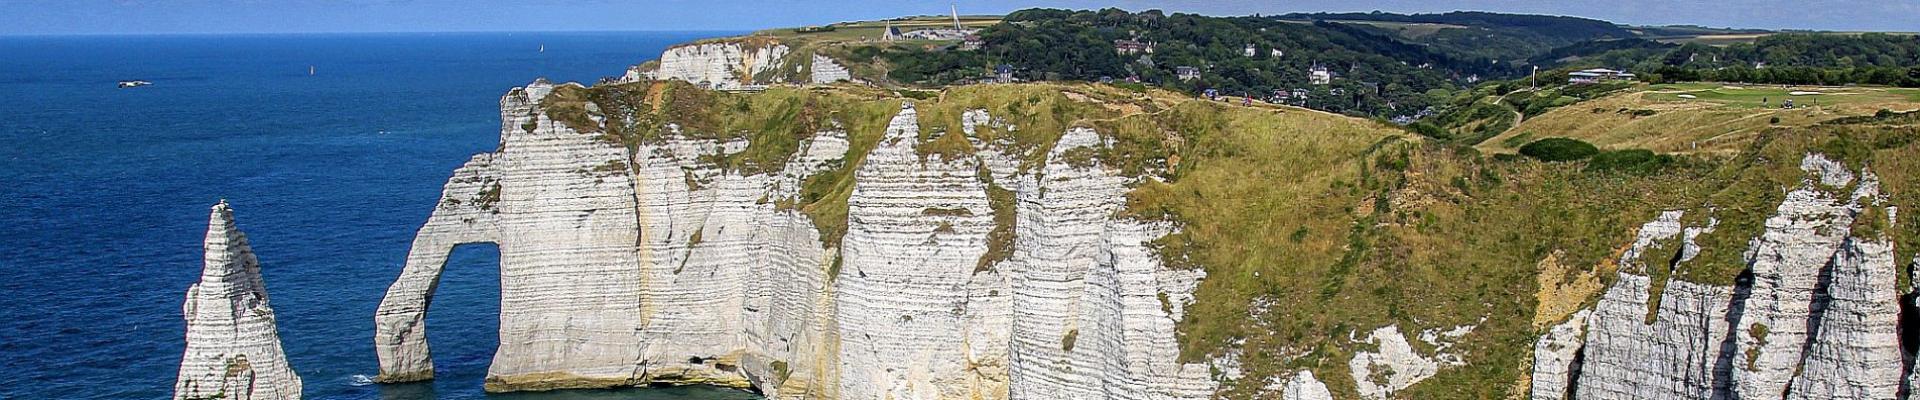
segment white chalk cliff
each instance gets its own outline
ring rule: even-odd
[[[246,236],[236,228],[230,207],[223,201],[212,208],[204,244],[204,265],[200,280],[188,289],[184,309],[186,324],[186,346],[175,387],[174,399],[300,399],[302,387],[301,379],[290,368],[280,343],[275,315],[269,304],[258,261],[251,249]]]
[[[1763,233],[1749,242],[1745,255],[1747,271],[1733,286],[1708,285],[1670,278],[1661,287],[1652,277],[1683,268],[1700,250],[1693,238],[1715,228],[1711,220],[1702,226],[1684,226],[1681,211],[1669,211],[1641,228],[1639,238],[1620,258],[1618,281],[1604,293],[1589,315],[1584,312],[1552,330],[1536,345],[1533,399],[1729,399],[1895,399],[1903,389],[1903,356],[1898,336],[1899,294],[1895,286],[1896,264],[1889,239],[1882,233],[1856,237],[1852,227],[1868,207],[1886,206],[1875,175],[1866,170],[1855,172],[1820,155],[1810,153],[1800,163],[1809,178],[1789,193],[1766,222]],[[1891,210],[1880,218],[1893,219]]]
[[[809,176],[850,161],[848,134],[837,125],[808,137],[779,171],[749,174],[713,165],[712,157],[745,151],[750,142],[699,139],[674,124],[660,139],[629,148],[548,118],[540,103],[556,86],[540,80],[503,97],[500,151],[478,155],[453,173],[375,318],[381,382],[428,380],[434,375],[423,322],[449,250],[464,243],[496,243],[501,255],[500,343],[486,383],[494,391],[671,384],[708,384],[755,388],[771,398],[926,399],[1072,398],[1077,399],[1205,399],[1216,389],[1204,365],[1178,363],[1174,328],[1203,273],[1164,267],[1147,243],[1169,232],[1167,225],[1117,218],[1129,178],[1095,161],[1074,166],[1059,155],[1070,148],[1107,145],[1090,129],[1067,131],[1039,168],[1029,172],[976,138],[979,154],[952,159],[919,153],[919,116],[909,103],[887,125],[884,139],[855,165],[845,233],[837,242],[824,242],[817,224],[806,214],[786,207]],[[1000,228],[990,190],[1011,190],[1017,221],[1005,260],[991,256],[990,232]],[[965,114],[967,131],[994,119],[978,110]]]
[[[667,49],[659,57],[658,62],[630,67],[617,82],[634,82],[642,80],[680,80],[719,90],[739,90],[751,85],[786,83],[799,84],[827,84],[843,81],[857,81],[857,77],[842,63],[830,57],[802,50],[798,51],[778,42],[764,41],[723,40],[675,46]]]

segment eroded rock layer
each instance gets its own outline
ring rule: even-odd
[[[977,151],[953,155],[921,151],[920,117],[910,104],[902,107],[852,172],[844,234],[828,243],[818,220],[789,206],[812,176],[849,163],[850,135],[835,122],[803,139],[781,169],[753,174],[712,162],[749,151],[747,140],[717,140],[672,124],[658,137],[630,147],[550,119],[540,107],[555,86],[539,81],[502,98],[502,149],[475,157],[453,175],[375,319],[383,382],[418,380],[433,376],[423,317],[448,252],[459,244],[487,242],[500,246],[502,286],[501,344],[488,374],[489,391],[691,383],[756,388],[772,398],[971,398],[1196,399],[1210,397],[1215,386],[1204,366],[1178,363],[1174,327],[1203,273],[1164,267],[1148,243],[1171,230],[1171,226],[1116,218],[1128,180],[1095,160],[1071,160],[1061,152],[1106,145],[1095,132],[1082,128],[1067,132],[1049,152],[1043,167],[1021,172],[1017,161],[975,138]],[[994,119],[977,109],[964,114],[967,132]],[[1011,200],[996,203],[993,191],[1011,192]],[[994,242],[996,229],[1012,235]]]
[[[188,289],[184,306],[186,325],[186,346],[175,387],[174,399],[301,399],[302,382],[289,365],[281,346],[274,311],[270,306],[259,264],[244,234],[236,228],[231,208],[223,201],[212,208],[204,244],[205,257],[201,279]]]
[[[763,73],[777,72],[790,48],[777,43],[757,45],[752,43],[723,41],[671,47],[660,56],[658,67],[648,72],[631,68],[622,80],[632,82],[644,77],[657,80],[676,79],[724,90],[738,89],[761,80]]]
[[[1801,187],[1788,192],[1745,253],[1746,273],[1730,287],[1702,284],[1670,278],[1700,253],[1693,237],[1715,229],[1712,220],[1704,226],[1683,226],[1681,211],[1668,212],[1641,228],[1639,238],[1620,258],[1618,280],[1602,296],[1590,314],[1554,328],[1536,347],[1533,398],[1633,399],[1638,398],[1699,399],[1893,399],[1901,392],[1903,368],[1898,335],[1899,304],[1892,247],[1885,234],[1853,229],[1857,218],[1872,218],[1863,211],[1884,204],[1876,176],[1867,171],[1854,172],[1820,155],[1810,153],[1800,164],[1808,177]],[[1568,333],[1585,329],[1584,341],[1568,340]],[[1569,360],[1568,348],[1580,349]]]

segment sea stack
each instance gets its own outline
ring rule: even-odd
[[[203,272],[199,281],[188,289],[184,306],[186,324],[186,348],[179,371],[174,399],[225,399],[232,400],[299,399],[301,394],[301,380],[291,369],[285,357],[277,332],[276,318],[269,304],[258,261],[251,249],[246,236],[236,228],[231,208],[223,201],[213,206],[203,247],[205,252]]]

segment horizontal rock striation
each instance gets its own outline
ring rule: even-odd
[[[419,380],[433,377],[423,318],[449,250],[464,243],[495,243],[501,248],[502,288],[501,342],[488,375],[488,390],[499,391],[662,384],[705,384],[755,388],[771,398],[974,398],[1196,399],[1210,397],[1215,386],[1204,366],[1178,363],[1174,327],[1203,273],[1165,268],[1148,244],[1172,229],[1163,224],[1116,219],[1128,179],[1101,165],[1073,165],[1059,155],[1068,149],[1106,145],[1093,130],[1077,129],[1064,135],[1042,168],[1022,172],[1008,152],[983,150],[969,157],[922,153],[918,113],[908,104],[891,119],[881,140],[852,167],[848,133],[836,122],[803,139],[781,170],[748,174],[713,162],[749,150],[747,140],[711,139],[670,124],[660,136],[629,147],[548,119],[541,102],[556,86],[537,81],[503,97],[501,150],[477,156],[454,173],[375,318],[382,382]],[[843,237],[827,243],[817,220],[789,206],[813,176],[841,167],[853,174]],[[964,126],[997,123],[978,110],[966,113]],[[1017,204],[995,204],[994,190],[1010,191]],[[1006,243],[990,238],[997,229],[1012,232]],[[999,215],[1013,212],[1013,226]]]
[[[663,52],[656,63],[631,66],[615,83],[627,83],[648,80],[680,80],[712,89],[729,91],[755,89],[757,85],[780,84],[829,84],[846,81],[859,82],[850,69],[838,60],[803,48],[796,49],[777,42],[737,41],[716,41],[671,47]]]
[[[848,69],[831,58],[819,55],[813,55],[810,71],[810,83],[817,84],[827,84],[842,81],[850,81],[853,79],[851,74]]]
[[[1552,330],[1536,348],[1533,398],[1627,399],[1631,398],[1728,399],[1893,399],[1900,393],[1904,368],[1898,333],[1900,311],[1892,246],[1883,233],[1860,234],[1852,227],[1868,207],[1885,206],[1873,173],[1854,171],[1814,153],[1800,163],[1809,179],[1788,194],[1746,251],[1747,271],[1732,287],[1705,285],[1668,278],[1663,282],[1651,276],[1670,276],[1699,252],[1692,238],[1714,226],[1684,227],[1680,211],[1670,211],[1642,227],[1637,241],[1621,256],[1618,280],[1604,293],[1584,323],[1584,341],[1569,341],[1566,333],[1581,330],[1579,317]],[[1569,364],[1566,348],[1580,349]]]
[[[1013,321],[1013,398],[1100,399],[1134,399],[1207,398],[1210,388],[1204,366],[1172,363],[1179,350],[1173,340],[1173,325],[1180,317],[1184,300],[1162,306],[1160,298],[1188,299],[1201,272],[1166,269],[1147,248],[1147,242],[1166,233],[1166,226],[1110,218],[1124,206],[1126,181],[1095,161],[1086,165],[1073,165],[1064,154],[1073,149],[1106,145],[1092,129],[1074,128],[1059,139],[1040,173],[1019,180],[1017,237],[1011,260],[994,266],[1012,276],[1015,314]]]
[[[1560,400],[1570,398],[1573,379],[1579,375],[1580,361],[1579,357],[1582,350],[1584,331],[1591,311],[1583,310],[1576,313],[1568,320],[1551,328],[1546,334],[1541,337],[1534,348],[1535,360],[1531,377],[1532,385],[1530,397],[1537,400]]]
[[[401,277],[391,286],[376,315],[376,345],[381,361],[379,380],[390,382],[428,379],[433,375],[424,335],[424,314],[449,250],[462,243],[493,242],[500,247],[502,288],[499,345],[487,380],[490,390],[595,387],[632,381],[640,366],[634,361],[640,352],[640,272],[635,244],[638,233],[632,175],[625,171],[626,150],[563,126],[534,111],[537,102],[553,89],[553,85],[538,82],[507,94],[502,101],[502,151],[476,157],[449,179],[440,205],[419,232]]]
[[[188,289],[184,306],[186,325],[186,346],[175,387],[174,399],[301,399],[302,382],[288,364],[280,342],[274,312],[270,306],[258,262],[245,235],[237,229],[230,207],[223,201],[212,208],[204,244],[204,265],[200,280]]]
[[[987,234],[995,227],[984,184],[976,178],[977,162],[970,157],[948,160],[936,155],[924,160],[914,151],[919,135],[916,112],[909,106],[892,119],[882,140],[858,169],[848,211],[849,227],[843,243],[844,265],[836,283],[841,339],[841,396],[848,398],[969,398],[1005,396],[969,385],[968,335],[972,302],[968,289],[976,263],[987,250]]]
[[[621,81],[632,82],[644,78],[656,80],[681,80],[721,90],[734,90],[761,81],[760,77],[770,72],[778,72],[783,60],[790,50],[787,46],[775,43],[759,45],[734,41],[725,41],[678,46],[667,49],[660,57],[657,67],[650,71],[642,71],[637,68],[630,69]]]

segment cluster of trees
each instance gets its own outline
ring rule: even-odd
[[[1430,90],[1457,88],[1466,76],[1500,73],[1498,65],[1478,60],[1465,60],[1353,26],[1322,22],[1309,23],[1262,17],[1218,17],[1150,11],[1133,13],[1115,9],[1088,11],[1038,9],[1013,12],[1001,23],[979,32],[983,45],[978,51],[951,51],[913,47],[866,50],[855,57],[879,56],[888,62],[890,79],[909,83],[944,84],[990,76],[997,65],[1014,67],[1016,77],[1029,80],[1123,80],[1131,77],[1172,89],[1197,92],[1212,89],[1226,96],[1267,98],[1275,93],[1307,88],[1310,94],[1304,103],[1313,108],[1359,115],[1411,115],[1431,104]],[[1135,40],[1154,44],[1152,54],[1121,54],[1115,50],[1115,40]],[[1311,85],[1308,71],[1319,65],[1339,76],[1331,85]],[[1175,73],[1179,67],[1199,68],[1200,78],[1182,81]],[[1254,56],[1244,54],[1248,45],[1254,46]]]
[[[1408,15],[1384,13],[1292,14],[1275,17],[1219,17],[1151,11],[1030,9],[1011,13],[1001,23],[979,31],[982,47],[972,51],[921,45],[854,48],[854,59],[884,61],[889,79],[904,83],[943,85],[993,78],[997,67],[1006,66],[1021,80],[1140,80],[1145,83],[1196,93],[1212,89],[1223,96],[1263,98],[1305,89],[1307,98],[1292,97],[1286,101],[1326,111],[1387,118],[1424,115],[1430,108],[1467,109],[1451,95],[1479,78],[1489,80],[1524,78],[1537,66],[1558,72],[1585,67],[1626,68],[1651,81],[1722,81],[1779,84],[1858,84],[1920,86],[1920,37],[1910,35],[1785,33],[1764,36],[1752,43],[1718,47],[1699,44],[1675,45],[1634,37],[1635,32],[1605,21],[1571,17],[1465,12]],[[1125,54],[1115,51],[1115,40],[1134,40],[1152,45],[1153,53]],[[1338,76],[1330,85],[1312,85],[1308,72],[1318,65]],[[1392,23],[1446,24],[1438,29],[1417,34],[1392,29]],[[1576,93],[1556,93],[1539,105],[1583,99]],[[1181,79],[1175,72],[1184,66],[1200,70],[1197,79]],[[1536,108],[1521,99],[1501,107],[1523,112]],[[1707,28],[1669,27],[1668,31],[1711,31]],[[1540,78],[1565,81],[1563,73]]]
[[[1455,56],[1511,62],[1524,59],[1550,49],[1583,41],[1611,38],[1630,38],[1635,36],[1633,32],[1607,21],[1575,17],[1492,13],[1486,12],[1453,12],[1438,14],[1398,14],[1375,11],[1368,13],[1301,13],[1282,15],[1281,19],[1324,21],[1359,21],[1410,24],[1438,24],[1450,26],[1431,31],[1407,29],[1420,34],[1400,34],[1402,40],[1429,46]],[[1397,34],[1399,30],[1381,26],[1352,24],[1390,34]]]
[[[1557,66],[1564,61],[1576,65],[1625,67],[1641,73],[1644,79],[1656,82],[1679,81],[1718,81],[1775,84],[1807,84],[1830,85],[1859,84],[1920,87],[1920,47],[1920,36],[1874,33],[1846,34],[1785,33],[1762,36],[1753,42],[1718,47],[1694,43],[1683,45],[1665,45],[1643,40],[1596,41],[1561,47],[1535,59],[1543,64]]]
[[[1841,85],[1856,84],[1910,87],[1920,87],[1920,67],[1869,66],[1865,67],[1770,67],[1762,68],[1740,67],[1718,68],[1690,68],[1674,66],[1663,66],[1644,76],[1649,82],[1708,81],[1737,82],[1764,84],[1817,85]]]

